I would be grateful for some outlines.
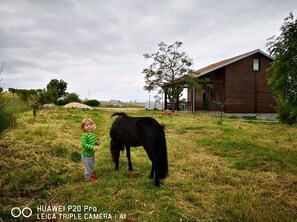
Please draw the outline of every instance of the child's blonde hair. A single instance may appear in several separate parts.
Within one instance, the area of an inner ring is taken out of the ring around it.
[[[84,127],[87,122],[90,122],[94,127],[95,130],[96,126],[96,125],[92,119],[88,118],[84,118],[81,123],[81,129],[84,130]]]

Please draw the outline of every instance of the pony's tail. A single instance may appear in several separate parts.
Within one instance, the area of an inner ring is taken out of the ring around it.
[[[111,117],[118,116],[128,116],[126,113],[122,112],[115,112],[117,113],[113,113],[111,116]]]
[[[159,175],[160,179],[165,179],[168,175],[168,165],[167,152],[167,148],[165,134],[164,130],[165,126],[163,125],[158,124],[157,129],[157,143],[155,149],[156,149],[155,151],[157,158],[157,165],[156,170]]]

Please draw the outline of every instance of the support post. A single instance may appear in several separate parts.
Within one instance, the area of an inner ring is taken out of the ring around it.
[[[164,92],[164,107],[165,105],[164,110],[166,110],[168,109],[167,102],[167,88]]]
[[[196,97],[196,91],[195,87],[193,87],[192,94],[192,112],[195,113],[196,111],[196,100],[195,95]]]

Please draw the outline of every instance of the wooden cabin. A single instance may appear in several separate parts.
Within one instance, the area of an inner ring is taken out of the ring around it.
[[[274,113],[276,104],[271,87],[268,86],[267,79],[272,73],[268,69],[273,60],[269,56],[269,55],[258,49],[253,51],[215,63],[194,72],[193,75],[198,78],[209,78],[212,87],[195,88],[188,89],[188,101],[192,110],[192,111],[205,110],[220,110],[221,108],[227,113]]]

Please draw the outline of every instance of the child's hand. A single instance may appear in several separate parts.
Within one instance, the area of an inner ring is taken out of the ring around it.
[[[102,143],[100,141],[96,141],[96,146],[98,146]]]

